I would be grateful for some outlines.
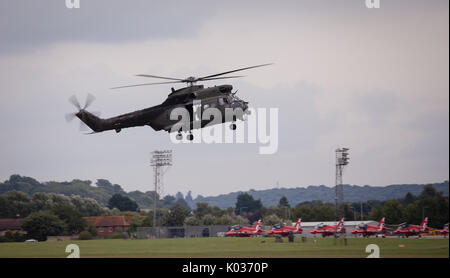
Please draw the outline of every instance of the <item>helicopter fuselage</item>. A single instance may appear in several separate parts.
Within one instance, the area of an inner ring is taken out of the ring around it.
[[[171,119],[171,114],[174,109],[179,108],[184,108],[189,112],[190,120],[189,126],[187,130],[206,127],[213,119],[202,119],[200,125],[194,125],[195,117],[195,113],[201,112],[209,108],[216,108],[221,112],[222,116],[221,123],[229,121],[235,121],[237,118],[227,119],[225,116],[225,111],[228,107],[234,109],[239,108],[246,112],[249,103],[240,99],[233,94],[231,85],[223,85],[205,88],[203,85],[194,85],[175,90],[173,89],[166,100],[162,104],[136,111],[105,119],[102,119],[83,109],[75,115],[96,133],[111,130],[118,132],[125,128],[149,125],[156,131],[163,130],[170,132],[176,131],[180,133],[180,130],[173,130],[173,126],[180,121],[177,119]],[[201,107],[194,107],[199,103]]]

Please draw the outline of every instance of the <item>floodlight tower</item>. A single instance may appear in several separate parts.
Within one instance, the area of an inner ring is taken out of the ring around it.
[[[155,234],[157,216],[156,212],[158,199],[160,194],[162,194],[163,186],[161,181],[164,173],[163,171],[164,167],[172,166],[172,150],[166,150],[160,151],[156,150],[152,152],[152,156],[150,165],[153,167],[154,173],[154,184],[155,192],[154,196],[153,213],[153,231]],[[158,236],[159,238],[159,231]]]
[[[349,148],[339,148],[335,150],[336,154],[336,175],[335,182],[336,186],[335,189],[335,198],[336,222],[345,217],[344,216],[344,211],[343,202],[344,198],[343,189],[343,177],[342,179],[344,167],[349,164],[349,159],[348,154]]]

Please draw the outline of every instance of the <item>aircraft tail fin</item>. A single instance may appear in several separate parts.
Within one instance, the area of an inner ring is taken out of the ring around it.
[[[421,230],[426,230],[427,228],[428,221],[428,217],[425,217],[422,222],[420,228],[421,226]]]
[[[296,229],[294,230],[299,230],[299,229],[301,226],[301,219],[300,217],[296,223],[294,228]]]
[[[383,230],[385,223],[385,217],[383,217],[378,224],[378,227],[377,227],[379,231]]]
[[[261,220],[258,220],[254,225],[253,229],[254,228],[256,230],[258,230],[260,227]]]
[[[337,225],[336,230],[338,231],[336,232],[340,232],[343,231],[344,227],[344,218],[342,218]]]

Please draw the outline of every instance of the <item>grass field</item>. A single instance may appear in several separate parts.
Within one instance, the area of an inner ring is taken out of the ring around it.
[[[349,238],[346,247],[342,239],[338,239],[336,243],[334,238],[317,238],[315,243],[313,238],[309,238],[305,244],[297,237],[294,243],[288,243],[285,237],[283,243],[275,243],[273,238],[180,238],[175,239],[126,240],[120,239],[76,241],[24,243],[0,243],[0,257],[19,258],[63,258],[67,256],[65,249],[68,244],[73,243],[79,246],[81,258],[90,257],[106,258],[111,257],[157,257],[172,258],[217,257],[258,257],[267,258],[271,257],[338,258],[363,258],[369,256],[364,250],[368,244],[377,244],[380,248],[380,258],[390,257],[401,258],[427,258],[432,257],[449,258],[449,239],[429,239],[373,238],[369,239],[361,238]]]

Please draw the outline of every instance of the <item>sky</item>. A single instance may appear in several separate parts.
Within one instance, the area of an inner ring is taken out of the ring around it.
[[[330,1],[158,1],[80,0],[80,9],[67,9],[64,0],[2,0],[0,7],[0,180],[7,180],[12,173],[33,177],[40,181],[94,180],[102,178],[121,185],[126,191],[153,189],[149,154],[155,149],[173,149],[173,163],[164,176],[164,194],[174,194],[179,191],[208,196],[253,189],[305,187],[311,185],[333,186],[335,181],[335,148],[350,147],[350,163],[344,173],[344,183],[379,186],[394,184],[439,182],[449,179],[449,2],[445,0],[414,0],[380,1],[380,8],[367,8],[364,0]],[[244,78],[204,82],[205,87],[229,83],[254,108],[278,108],[278,151],[273,154],[258,154],[259,144],[174,144],[165,131],[156,132],[150,127],[140,127],[89,135],[80,132],[77,118],[68,124],[63,116],[76,110],[67,100],[74,94],[83,102],[89,92],[97,98],[89,110],[101,112],[102,119],[163,103],[170,91],[170,84],[114,90],[110,87],[154,81],[134,75],[147,74],[177,77],[201,76],[264,63],[275,63],[270,66],[242,72]]]

